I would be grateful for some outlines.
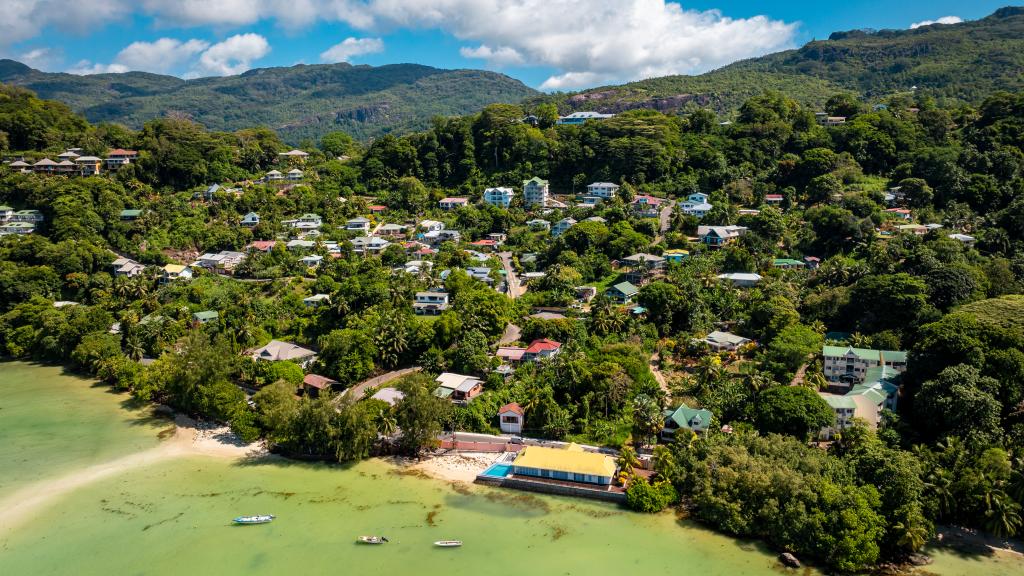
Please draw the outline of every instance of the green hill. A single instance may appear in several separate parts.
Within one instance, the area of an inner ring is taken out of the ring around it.
[[[933,25],[910,30],[853,31],[833,33],[828,40],[813,41],[800,48],[742,61],[698,76],[671,76],[553,96],[563,109],[615,112],[633,108],[682,109],[693,106],[710,107],[724,113],[735,110],[746,99],[767,89],[780,90],[806,104],[819,105],[837,91],[852,91],[869,100],[876,100],[888,94],[908,91],[915,87],[937,97],[975,103],[997,90],[1024,90],[1024,8],[1008,6],[983,19],[952,25]]]
[[[516,102],[537,93],[517,80],[498,73],[475,70],[445,70],[413,64],[400,64],[377,67],[345,64],[303,65],[281,68],[254,69],[240,75],[184,80],[174,77],[138,72],[84,76],[40,72],[12,60],[0,60],[0,81],[29,88],[43,98],[63,101],[92,122],[115,121],[137,129],[147,120],[162,116],[189,117],[214,130],[234,130],[260,124],[273,128],[285,139],[292,142],[318,137],[331,130],[345,130],[359,139],[426,128],[433,116],[472,113],[494,102]]]

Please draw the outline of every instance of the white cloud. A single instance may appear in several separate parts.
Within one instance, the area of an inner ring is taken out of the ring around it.
[[[54,61],[59,60],[60,56],[57,50],[45,47],[33,49],[17,55],[17,60],[35,69],[47,69],[52,65]]]
[[[919,22],[912,23],[909,28],[914,29],[924,26],[927,26],[935,24],[955,24],[963,22],[962,18],[958,16],[954,16],[944,16],[934,20],[926,20]]]
[[[460,54],[466,58],[486,60],[490,65],[500,67],[505,66],[520,65],[524,63],[524,58],[518,51],[513,48],[506,46],[494,49],[484,43],[476,48],[464,47],[460,48]]]
[[[358,38],[350,37],[331,47],[320,54],[320,59],[325,62],[335,63],[338,62],[348,62],[352,58],[356,56],[373,53],[378,53],[384,50],[384,42],[379,38]]]
[[[139,70],[160,73],[166,73],[175,69],[209,47],[208,42],[197,39],[192,39],[184,41],[172,38],[161,38],[153,42],[135,42],[122,49],[115,58],[115,62],[131,70]]]
[[[126,66],[115,63],[107,64],[97,63],[93,63],[88,60],[80,60],[73,66],[66,71],[71,74],[82,75],[87,75],[109,73],[119,73],[128,72],[129,70]]]
[[[239,74],[249,69],[253,60],[257,60],[269,53],[271,49],[269,44],[263,36],[253,33],[247,33],[233,36],[210,47],[201,54],[194,72],[198,74],[225,75]]]

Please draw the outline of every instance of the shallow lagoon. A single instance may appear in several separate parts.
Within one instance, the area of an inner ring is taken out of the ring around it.
[[[395,574],[413,571],[426,576],[498,575],[528,572],[547,575],[662,574],[694,573],[709,576],[783,574],[770,552],[756,544],[727,538],[689,523],[680,523],[670,514],[651,516],[629,513],[610,505],[475,486],[460,486],[403,473],[385,461],[374,460],[347,467],[303,464],[279,460],[237,463],[210,457],[191,457],[161,462],[98,481],[60,498],[18,528],[0,532],[0,574],[365,574]],[[0,416],[4,437],[18,439],[9,446],[0,445],[0,458],[19,465],[0,467],[0,486],[18,485],[154,446],[166,424],[152,421],[142,412],[124,412],[120,397],[53,369],[8,362],[0,366]],[[1007,557],[960,557],[940,553],[928,571],[937,574],[1024,574],[1024,563]],[[75,432],[62,435],[60,417],[45,402],[64,395],[75,398],[67,426]],[[272,513],[279,517],[270,525],[237,527],[229,524],[234,515]],[[359,546],[353,540],[361,534],[387,535],[393,542],[383,546]],[[435,549],[431,542],[451,537],[466,541],[462,549]],[[24,397],[25,387],[10,384],[28,375],[36,394]],[[63,442],[42,442],[55,436],[73,438]],[[7,420],[11,407],[17,406],[18,418]],[[38,397],[38,426],[31,398]]]

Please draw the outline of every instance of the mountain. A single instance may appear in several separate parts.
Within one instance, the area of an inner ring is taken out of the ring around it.
[[[517,80],[501,74],[477,70],[446,70],[412,64],[399,64],[376,67],[346,64],[308,65],[250,70],[240,75],[186,80],[170,76],[139,72],[81,76],[63,73],[45,73],[11,60],[0,60],[0,82],[23,86],[36,92],[41,98],[62,100],[93,123],[111,121],[137,128],[150,119],[163,116],[189,117],[214,130],[233,130],[261,124],[274,128],[285,140],[295,143],[306,138],[316,139],[332,130],[343,130],[362,140],[392,132],[405,132],[428,127],[431,117],[472,113],[493,102],[519,102],[538,93]]]
[[[695,76],[668,76],[552,97],[565,109],[615,112],[633,108],[680,109],[695,105],[708,106],[725,113],[735,110],[746,99],[767,89],[779,90],[807,104],[820,105],[832,94],[842,91],[854,92],[869,100],[916,87],[936,97],[975,103],[997,90],[1019,91],[1024,88],[1024,7],[1006,7],[983,19],[951,25],[930,25],[911,30],[860,30],[833,33],[828,40],[813,41],[800,48],[737,62],[714,71]]]

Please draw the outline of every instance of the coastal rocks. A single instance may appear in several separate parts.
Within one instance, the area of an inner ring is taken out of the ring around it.
[[[792,554],[788,552],[784,552],[779,555],[778,558],[779,561],[786,566],[792,568],[800,568],[801,564],[799,560]]]

